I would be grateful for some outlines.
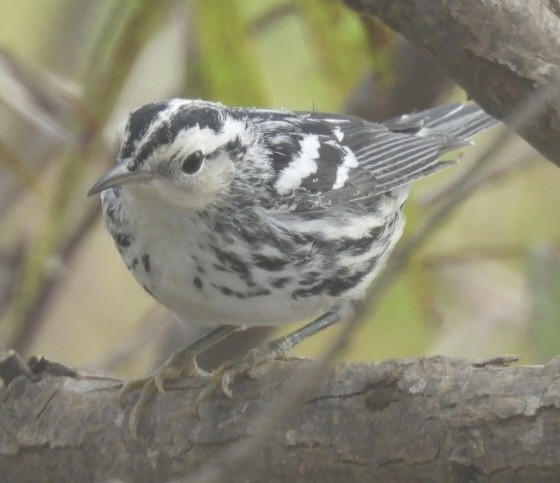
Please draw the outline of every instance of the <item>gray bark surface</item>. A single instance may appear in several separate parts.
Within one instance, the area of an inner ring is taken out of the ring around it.
[[[310,394],[302,407],[295,407],[283,425],[277,427],[238,468],[233,468],[227,481],[262,482],[370,482],[560,482],[560,357],[543,366],[507,366],[500,360],[479,364],[463,359],[435,357],[410,360],[390,360],[378,363],[346,363],[336,366],[316,394]],[[141,419],[138,439],[133,439],[126,424],[133,397],[123,410],[117,400],[119,380],[68,371],[50,371],[59,374],[19,375],[0,390],[0,482],[133,481],[207,481],[190,479],[194,472],[204,475],[204,467],[219,468],[225,451],[250,439],[289,389],[297,386],[314,362],[294,359],[274,362],[255,369],[233,385],[233,400],[218,392],[200,404],[197,415],[192,403],[207,380],[194,378],[152,400]]]

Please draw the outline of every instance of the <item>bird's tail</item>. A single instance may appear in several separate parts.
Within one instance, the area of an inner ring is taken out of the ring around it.
[[[488,114],[475,104],[448,104],[415,113],[394,118],[384,123],[388,128],[394,131],[400,131],[412,133],[421,136],[438,135],[459,140],[466,140],[478,133],[495,125],[498,121]]]

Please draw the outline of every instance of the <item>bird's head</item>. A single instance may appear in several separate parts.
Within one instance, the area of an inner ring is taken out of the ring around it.
[[[182,208],[198,209],[219,201],[229,191],[239,165],[245,161],[247,151],[257,144],[253,129],[244,118],[219,103],[177,99],[146,105],[131,113],[119,129],[117,140],[118,164],[91,187],[88,196],[118,186],[123,186],[136,196],[163,201]]]

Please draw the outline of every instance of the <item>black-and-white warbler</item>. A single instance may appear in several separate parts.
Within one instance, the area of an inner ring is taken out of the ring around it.
[[[128,269],[149,293],[186,323],[218,327],[196,348],[202,348],[232,330],[232,326],[273,325],[316,319],[292,339],[283,338],[284,348],[348,315],[386,260],[401,235],[404,221],[401,212],[412,182],[447,166],[438,159],[443,153],[468,144],[467,139],[497,122],[475,105],[447,105],[377,124],[349,116],[309,112],[232,108],[205,101],[176,99],[146,105],[131,113],[118,134],[118,165],[92,187],[89,194],[101,192],[106,224]]]

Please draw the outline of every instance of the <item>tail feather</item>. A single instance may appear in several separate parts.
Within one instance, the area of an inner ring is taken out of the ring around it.
[[[408,132],[421,136],[432,135],[441,135],[450,138],[465,140],[494,125],[499,121],[483,111],[479,106],[472,104],[448,104],[412,114],[406,115],[391,119],[385,122],[384,125],[393,131]]]

